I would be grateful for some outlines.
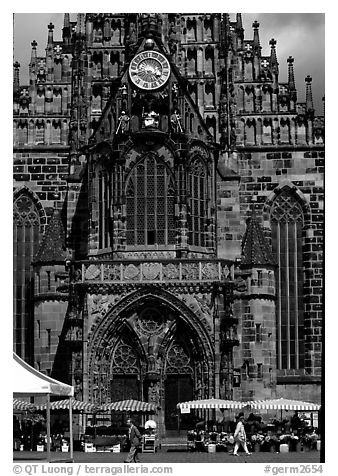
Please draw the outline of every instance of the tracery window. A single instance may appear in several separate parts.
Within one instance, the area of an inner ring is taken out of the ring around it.
[[[39,241],[40,219],[37,209],[32,199],[27,194],[21,194],[14,202],[13,232],[14,274],[14,326],[15,334],[14,338],[16,351],[20,356],[25,357],[29,356],[29,349],[24,349],[28,342],[32,342],[32,336],[29,335],[29,324],[31,320],[33,309],[31,308],[33,288],[32,290],[33,278],[33,274],[31,265],[34,255],[38,252]]]
[[[110,221],[109,208],[111,200],[110,183],[109,176],[107,171],[103,169],[98,171],[98,197],[99,219],[99,248],[102,249],[108,248],[110,245]]]
[[[166,363],[166,374],[188,374],[192,373],[192,369],[190,357],[180,344],[175,341],[171,346],[167,354]]]
[[[126,190],[127,214],[127,245],[164,245],[173,244],[175,240],[174,205],[174,196],[175,192],[173,180],[169,171],[165,164],[157,160],[155,156],[147,156],[144,160],[136,165],[127,179]]]
[[[276,284],[277,294],[277,347],[278,369],[303,369],[304,363],[303,292],[302,249],[302,232],[304,219],[301,205],[294,195],[285,189],[275,200],[271,209],[272,243],[273,251],[278,263]]]
[[[117,373],[132,374],[139,374],[139,368],[138,359],[136,354],[132,346],[128,344],[123,341],[120,341],[116,348],[114,352],[112,366],[112,371]]]
[[[189,229],[189,243],[194,246],[205,246],[205,231],[207,207],[207,200],[206,187],[207,183],[206,178],[206,170],[202,161],[199,157],[195,157],[191,162],[190,165],[188,177],[190,204],[188,217]]]
[[[111,400],[116,401],[128,399],[140,399],[141,395],[140,378],[140,362],[136,351],[130,344],[121,339],[114,351],[112,361]]]

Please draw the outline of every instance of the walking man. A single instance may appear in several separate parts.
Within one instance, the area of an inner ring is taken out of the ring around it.
[[[129,453],[126,460],[123,462],[128,463],[133,463],[131,462],[139,463],[140,461],[138,457],[139,448],[141,443],[141,435],[138,429],[133,423],[134,422],[130,419],[127,420],[127,424],[129,427],[129,438],[130,444],[131,444]]]
[[[235,445],[233,454],[234,456],[238,456],[237,452],[240,446],[241,445],[247,455],[251,454],[248,450],[246,442],[246,434],[244,426],[244,415],[242,412],[239,414],[239,418],[234,435],[235,441]]]

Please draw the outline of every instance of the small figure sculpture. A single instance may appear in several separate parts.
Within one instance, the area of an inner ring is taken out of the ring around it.
[[[129,130],[129,123],[130,119],[129,117],[124,110],[121,112],[121,116],[119,117],[119,121],[118,126],[116,132],[117,134],[119,131],[123,134],[128,132]]]
[[[183,132],[182,126],[180,120],[181,122],[180,116],[177,109],[176,108],[170,118],[171,124],[171,126],[174,132]]]

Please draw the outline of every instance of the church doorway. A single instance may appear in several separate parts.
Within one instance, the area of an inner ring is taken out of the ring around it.
[[[177,408],[177,403],[193,399],[193,382],[190,375],[168,375],[165,381],[165,425],[167,430],[176,430],[176,431],[189,429],[189,415],[179,415],[179,412]]]

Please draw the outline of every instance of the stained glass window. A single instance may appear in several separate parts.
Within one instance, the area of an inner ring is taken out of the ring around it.
[[[189,243],[194,246],[205,246],[205,240],[206,204],[207,197],[206,194],[206,169],[201,159],[197,157],[191,161],[189,171],[189,189],[190,203],[188,216],[189,232]]]
[[[34,256],[38,250],[39,242],[40,218],[36,207],[32,199],[27,194],[21,194],[14,202],[13,236],[14,260],[14,277],[13,281],[14,285],[14,338],[16,353],[23,357],[27,357],[32,349],[25,348],[33,341],[31,333],[33,330],[29,328],[29,323],[32,322],[32,299],[33,271],[31,265]]]
[[[110,185],[107,171],[101,169],[98,174],[98,193],[99,215],[99,245],[100,249],[104,249],[110,246],[110,235],[109,231],[110,217],[109,213],[110,197]]]
[[[127,216],[127,245],[166,245],[175,243],[174,212],[174,183],[167,167],[153,156],[148,156],[141,162],[136,165],[127,179],[126,188]]]
[[[277,294],[277,347],[278,369],[302,369],[304,364],[303,295],[302,247],[303,212],[301,205],[295,196],[288,190],[283,190],[273,203],[271,211],[272,239],[272,248],[278,263],[276,284]]]

